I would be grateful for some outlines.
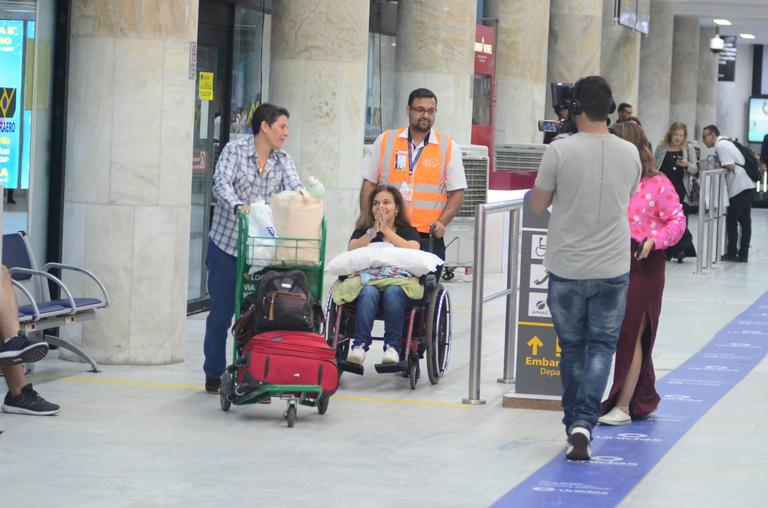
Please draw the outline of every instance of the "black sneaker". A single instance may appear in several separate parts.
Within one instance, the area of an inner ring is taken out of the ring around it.
[[[206,376],[205,387],[206,392],[213,394],[218,394],[220,390],[221,384],[221,379],[219,378],[210,377]]]
[[[45,416],[46,415],[54,415],[60,412],[60,406],[49,402],[44,399],[33,389],[32,384],[28,384],[21,388],[21,392],[17,397],[12,397],[10,392],[7,393],[2,408],[3,412],[16,414],[37,415]]]
[[[24,333],[20,331],[17,335],[0,345],[0,365],[13,365],[23,363],[32,363],[41,360],[46,356],[49,349],[47,342],[43,341],[34,342],[30,341]]]

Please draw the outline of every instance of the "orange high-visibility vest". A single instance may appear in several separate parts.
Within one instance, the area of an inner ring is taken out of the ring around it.
[[[414,170],[409,172],[411,162],[408,156],[408,138],[400,136],[405,129],[400,128],[396,131],[388,130],[383,133],[379,158],[379,183],[392,185],[399,190],[403,182],[408,182],[412,196],[408,212],[413,226],[421,233],[429,233],[430,225],[438,219],[447,202],[446,183],[446,167],[450,161],[453,139],[445,136],[434,130],[430,131],[430,139],[436,139],[439,144],[426,143]],[[404,168],[396,168],[396,156],[397,152],[405,154],[406,163]]]

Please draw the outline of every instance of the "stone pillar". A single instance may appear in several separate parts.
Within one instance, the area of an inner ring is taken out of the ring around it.
[[[195,80],[188,77],[190,41],[197,40],[198,0],[148,2],[114,2],[110,0],[73,0],[69,72],[63,262],[86,266],[102,279],[111,295],[112,307],[99,312],[95,321],[83,323],[81,331],[66,326],[61,332],[82,345],[97,361],[107,364],[165,364],[183,361],[186,330],[186,310]],[[80,278],[66,277],[67,282],[80,289]]]
[[[718,56],[709,50],[709,42],[716,34],[716,29],[712,27],[702,27],[700,31],[699,48],[697,101],[696,120],[695,127],[689,131],[689,139],[698,141],[701,136],[701,131],[705,126],[716,123],[717,107],[718,63]],[[702,147],[704,143],[699,143]]]
[[[685,123],[688,128],[689,136],[693,135],[696,120],[697,106],[698,73],[699,61],[699,47],[700,27],[698,17],[675,16],[674,20],[672,62],[671,71],[670,122],[679,121]]]
[[[623,102],[630,103],[635,110],[637,106],[639,79],[641,33],[618,24],[614,18],[614,12],[615,0],[603,0],[603,24],[601,58],[601,75],[606,78],[612,88],[614,99],[617,105]]]
[[[544,109],[549,88],[547,82],[547,56],[549,25],[549,0],[521,0],[514,2],[503,0],[486,0],[487,15],[498,20],[496,37],[494,139],[497,144],[522,143],[541,143],[542,135],[537,128],[537,121],[551,115],[545,115]]]
[[[360,166],[362,162],[365,116],[369,5],[359,0],[337,0],[333,2],[319,2],[312,0],[275,0],[273,4],[270,101],[287,108],[291,114],[289,123],[290,135],[285,147],[295,160],[303,182],[311,175],[317,176],[326,187],[325,202],[329,230],[326,255],[328,259],[345,250],[355,220],[359,213]]]
[[[476,0],[446,0],[439,2],[424,0],[410,0],[399,3],[397,31],[397,88],[395,104],[395,123],[402,126],[407,124],[407,118],[404,111],[409,93],[416,88],[423,87],[432,90],[438,98],[438,112],[435,128],[453,137],[460,143],[469,143],[471,138],[473,81],[474,77],[474,44],[476,28]]]
[[[554,81],[573,82],[584,76],[600,74],[603,6],[603,0],[550,0],[550,11],[549,42],[547,64],[547,83]],[[547,91],[546,114],[553,117],[551,94]]]
[[[674,0],[651,0],[649,34],[643,37],[641,42],[639,92],[637,114],[641,121],[650,141],[655,146],[661,139],[669,126],[670,92],[670,77],[672,66],[673,27],[674,15]]]

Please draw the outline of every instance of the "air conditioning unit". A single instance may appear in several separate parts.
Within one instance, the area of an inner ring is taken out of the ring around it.
[[[476,205],[486,203],[487,199],[489,164],[488,147],[480,145],[460,145],[468,188],[465,191],[464,202],[457,215],[447,227],[445,240],[447,245],[446,254],[446,269],[443,273],[450,276],[457,267],[472,267],[474,260],[474,222]]]
[[[497,171],[502,171],[522,173],[536,173],[547,146],[543,144],[500,144],[494,146],[494,158],[495,164],[494,169]]]

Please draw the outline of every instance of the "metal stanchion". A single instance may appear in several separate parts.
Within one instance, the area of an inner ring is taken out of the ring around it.
[[[506,295],[507,304],[506,309],[504,361],[503,376],[496,381],[500,383],[511,384],[515,383],[515,363],[516,341],[517,302],[517,282],[518,277],[517,256],[520,224],[519,209],[509,211],[509,238],[507,272],[507,288],[511,291]]]
[[[696,274],[701,274],[719,261],[723,245],[723,223],[725,215],[725,210],[723,193],[725,189],[725,170],[721,169],[708,169],[700,172],[700,179],[702,183],[699,205],[699,224],[697,234],[697,251]],[[708,197],[709,207],[705,206],[705,197]]]
[[[486,204],[478,204],[476,208],[475,223],[474,264],[472,297],[471,331],[470,354],[468,398],[461,400],[465,404],[477,405],[486,403],[480,399],[480,377],[482,321],[484,265],[485,228],[486,224]]]

